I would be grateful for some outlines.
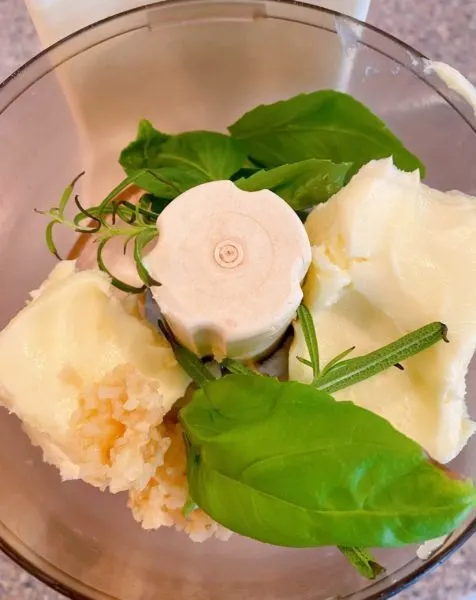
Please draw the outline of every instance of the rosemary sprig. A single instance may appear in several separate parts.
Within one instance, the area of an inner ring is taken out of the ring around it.
[[[314,381],[318,380],[320,373],[320,364],[318,344],[317,337],[311,313],[307,307],[303,304],[298,307],[297,314],[298,318],[301,324],[303,333],[310,357],[310,361],[308,362],[301,358],[300,360],[312,368]]]
[[[313,369],[314,376],[312,385],[321,390],[330,393],[343,389],[372,377],[389,368],[395,366],[403,369],[401,362],[421,352],[442,340],[448,342],[446,325],[438,322],[433,322],[418,329],[375,351],[359,357],[343,360],[353,351],[354,347],[347,349],[333,359],[319,372],[317,345],[317,337],[312,317],[308,309],[302,304],[298,311],[299,320],[309,354],[310,360],[298,357],[299,361]]]
[[[310,360],[297,356],[298,360],[313,370],[313,380],[312,385],[321,390],[332,393],[369,378],[393,366],[401,367],[400,362],[430,347],[442,339],[447,342],[447,327],[441,323],[431,323],[404,336],[398,340],[364,356],[344,360],[356,347],[351,347],[335,357],[320,371],[319,366],[319,358],[317,336],[311,312],[302,304],[298,310],[298,317],[302,329]],[[353,547],[339,547],[340,551],[360,574],[368,579],[374,579],[385,572],[385,568],[377,562],[369,551],[363,548]]]
[[[65,189],[62,195],[58,206],[45,211],[35,211],[51,218],[45,233],[47,246],[51,253],[61,260],[54,238],[53,232],[56,225],[66,226],[79,234],[87,234],[92,236],[97,245],[96,258],[99,269],[106,273],[110,276],[112,284],[121,290],[130,293],[141,293],[148,287],[161,285],[151,277],[143,261],[143,252],[146,246],[158,236],[156,224],[159,213],[153,210],[153,197],[147,194],[143,195],[137,204],[119,198],[119,195],[131,186],[149,170],[144,169],[125,179],[114,188],[99,205],[87,208],[82,205],[77,195],[74,196],[74,203],[78,211],[71,220],[64,214],[73,195],[75,185],[84,172],[77,176]],[[129,243],[133,243],[133,256],[138,274],[144,285],[140,287],[133,286],[115,277],[105,263],[103,254],[106,246],[110,240],[119,237],[124,237],[124,254]]]
[[[383,371],[396,365],[409,358],[432,346],[443,339],[447,343],[447,328],[443,323],[435,322],[418,329],[375,351],[362,356],[338,362],[329,370],[318,379],[315,385],[323,391],[330,393],[343,389],[374,376]]]

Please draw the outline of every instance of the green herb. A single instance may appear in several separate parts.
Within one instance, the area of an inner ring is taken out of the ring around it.
[[[37,209],[33,209],[38,213],[53,218],[47,226],[45,234],[46,238],[46,243],[49,250],[58,260],[61,260],[54,238],[53,233],[55,225],[59,223],[64,224],[66,221],[64,214],[69,201],[74,190],[76,184],[85,173],[86,172],[82,172],[74,178],[70,184],[68,184],[62,194],[58,207],[55,207],[47,211],[41,211]]]
[[[182,513],[185,518],[189,517],[191,513],[199,508],[189,495],[188,496],[186,502],[182,509]]]
[[[343,187],[351,165],[347,163],[335,164],[329,160],[310,159],[296,163],[283,165],[269,170],[261,170],[246,178],[240,178],[235,183],[241,189],[247,191],[254,191],[269,189],[281,197],[296,211],[310,208],[321,202],[324,202]]]
[[[221,365],[236,374],[212,383],[204,382],[203,388],[179,414],[186,440],[190,494],[202,509],[231,530],[270,543],[293,546],[336,545],[363,576],[372,579],[385,571],[362,546],[396,546],[430,539],[442,527],[452,528],[469,513],[476,502],[476,494],[470,482],[458,482],[453,489],[451,477],[428,457],[418,445],[395,430],[387,421],[351,403],[336,403],[331,397],[314,387],[251,376],[256,374],[234,359],[225,359]],[[301,359],[314,371],[314,386],[319,386],[321,379],[336,375],[334,386],[345,387],[345,382],[364,379],[394,365],[395,355],[406,358],[447,337],[443,324],[431,324],[368,356],[344,361],[353,348],[343,352],[320,370],[317,338],[310,311],[302,304],[298,313],[311,360]],[[223,505],[224,497],[233,493],[233,505],[229,513]],[[342,367],[350,364],[349,377],[343,377]]]
[[[258,107],[241,117],[229,130],[233,137],[241,142],[251,158],[264,167],[270,168],[314,158],[330,160],[336,163],[353,163],[352,172],[354,173],[363,165],[372,160],[392,156],[397,167],[406,171],[420,170],[424,176],[424,166],[414,155],[410,153],[381,120],[362,104],[349,95],[331,90],[325,90],[307,94],[302,94],[285,101]]]
[[[58,207],[38,212],[52,218],[46,229],[46,240],[48,248],[57,258],[61,259],[54,240],[53,231],[55,225],[60,224],[69,228],[78,233],[92,235],[97,242],[97,248],[96,255],[98,267],[110,276],[112,284],[123,291],[130,293],[142,293],[146,286],[161,284],[150,277],[143,263],[142,256],[144,248],[157,237],[158,231],[155,224],[158,214],[153,212],[150,207],[150,203],[146,198],[142,198],[137,205],[118,199],[119,195],[132,185],[136,184],[138,179],[144,175],[144,170],[124,179],[119,185],[115,187],[99,205],[88,208],[82,206],[77,195],[73,198],[78,211],[73,218],[68,218],[65,213],[74,191],[74,185],[82,174],[76,178],[66,188],[61,197]],[[134,258],[139,276],[145,284],[141,287],[132,286],[116,278],[108,268],[103,259],[103,253],[108,241],[119,236],[125,239],[124,250],[129,242],[134,241]]]
[[[108,241],[107,239],[103,239],[98,241],[96,255],[96,259],[99,269],[105,273],[110,277],[111,283],[113,285],[118,289],[124,292],[129,293],[141,293],[145,290],[144,286],[140,287],[135,287],[128,284],[116,278],[112,272],[108,268],[103,259],[103,252],[106,245]]]
[[[191,496],[198,506],[218,522],[235,532],[275,545],[298,547],[333,545],[348,547],[392,547],[421,542],[447,534],[461,524],[476,504],[476,492],[470,482],[453,479],[443,470],[431,462],[422,448],[396,430],[384,419],[350,402],[336,402],[331,396],[311,386],[294,382],[279,382],[272,378],[230,374],[220,380],[206,383],[180,413],[180,420],[186,440],[189,489]]]
[[[246,163],[246,155],[240,144],[228,136],[215,132],[195,131],[174,135],[168,135],[156,130],[149,121],[142,120],[139,125],[137,139],[124,149],[120,156],[120,163],[129,176],[142,172],[137,181],[138,186],[164,201],[173,199],[183,192],[198,185],[215,180],[227,180]]]
[[[437,322],[429,324],[404,336],[396,341],[380,349],[365,355],[351,359],[341,360],[355,348],[346,350],[328,364],[316,378],[313,358],[314,346],[309,343],[315,336],[315,330],[311,319],[300,319],[301,324],[311,360],[314,376],[313,385],[323,391],[331,393],[341,390],[374,376],[390,367],[397,365],[402,361],[429,348],[441,340],[447,341],[447,328],[444,324]]]
[[[179,345],[174,345],[173,348],[176,359],[179,364],[195,383],[202,386],[209,381],[215,380],[215,378],[206,366],[198,358],[195,354],[186,348]]]
[[[305,361],[305,359],[300,358],[301,362],[310,366],[313,370],[314,384],[318,381],[320,373],[320,362],[317,337],[311,313],[304,304],[301,304],[297,310],[297,314],[301,327],[310,358],[310,362]]]
[[[155,129],[149,120],[141,119],[138,125],[136,139],[125,148],[122,155],[128,168],[135,170],[139,170],[145,168],[154,167],[154,161],[157,155],[161,153],[163,145],[170,137],[170,136]]]
[[[60,258],[53,236],[55,224],[62,224],[80,233],[92,234],[98,242],[97,262],[99,267],[111,276],[113,284],[126,292],[141,292],[147,286],[159,284],[150,278],[141,257],[145,246],[157,235],[156,220],[167,204],[183,192],[206,182],[231,179],[244,191],[270,189],[282,197],[303,220],[307,210],[317,203],[325,201],[345,184],[351,174],[368,161],[392,155],[397,166],[405,170],[424,169],[421,164],[374,114],[350,96],[335,91],[319,91],[267,106],[261,106],[249,112],[229,128],[232,137],[217,132],[194,131],[171,135],[156,130],[148,120],[140,120],[136,139],[121,152],[120,163],[128,175],[99,205],[87,209],[75,198],[79,213],[70,221],[65,215],[65,210],[74,188],[75,180],[66,188],[58,207],[42,212],[52,218],[46,229],[46,243],[51,252]],[[137,271],[145,286],[134,287],[115,278],[104,262],[103,251],[108,240],[119,235],[124,236],[124,250],[133,241]],[[135,206],[117,197],[132,184],[146,192]]]
[[[144,264],[142,256],[144,250],[150,242],[154,240],[158,235],[158,230],[154,227],[147,227],[134,236],[134,250],[133,255],[137,271],[141,280],[142,280],[147,287],[162,285],[150,276]]]
[[[342,546],[338,548],[341,552],[361,575],[366,578],[372,580],[377,578],[377,577],[385,572],[385,568],[376,561],[370,552],[361,548],[350,548]]]
[[[254,375],[259,375],[258,373],[252,370],[245,365],[241,362],[231,358],[226,358],[221,362],[221,366],[228,370],[231,374]]]
[[[194,382],[199,386],[204,386],[207,382],[216,380],[215,378],[209,369],[203,363],[199,357],[191,351],[178,343],[170,328],[164,320],[159,320],[158,325],[164,336],[170,343],[176,359],[178,363],[192,380]]]
[[[326,365],[321,371],[320,376],[322,378],[330,372],[333,368],[335,366],[341,362],[350,354],[355,350],[355,346],[353,346],[340,353],[330,361]],[[301,361],[305,363],[304,359],[300,359]]]
[[[297,360],[303,364],[312,368],[313,368],[313,366],[312,362],[300,356],[296,356]]]
[[[373,557],[367,550],[360,548],[347,548],[341,547],[340,550],[349,561],[360,574],[368,579],[375,579],[377,576],[385,571],[384,567],[378,564]],[[233,359],[227,358],[221,364],[231,373],[245,375],[260,375],[249,369],[240,362]],[[319,361],[316,335],[313,325],[311,329],[311,336],[308,342],[308,346],[315,347],[315,352],[311,352],[314,359],[314,364],[309,361],[302,361],[315,369],[315,372],[319,373]],[[300,319],[305,321],[312,318],[307,308],[302,304],[298,310],[298,315]],[[347,354],[348,352],[341,355]]]
[[[249,167],[244,167],[240,169],[229,178],[234,182],[235,182],[241,179],[245,180],[249,178],[253,175],[263,170],[259,167],[253,166],[247,166]]]
[[[167,199],[157,197],[149,193],[147,193],[142,196],[140,201],[142,205],[148,207],[150,211],[154,213],[155,215],[159,215],[171,201]]]

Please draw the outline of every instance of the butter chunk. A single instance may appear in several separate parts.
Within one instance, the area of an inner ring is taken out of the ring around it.
[[[32,300],[9,324],[0,334],[0,402],[20,418],[33,443],[42,448],[45,460],[57,466],[64,479],[81,479],[101,488],[109,487],[112,492],[133,489],[144,489],[162,461],[171,441],[159,427],[165,414],[184,393],[189,380],[176,362],[172,351],[165,339],[140,317],[135,307],[113,295],[111,285],[107,277],[97,270],[77,271],[75,261],[63,261],[58,264],[38,291],[32,293]]]
[[[475,424],[469,419],[465,402],[465,377],[476,346],[476,199],[456,191],[442,193],[420,183],[419,172],[405,173],[394,167],[391,158],[372,162],[362,168],[349,184],[327,203],[316,207],[307,219],[306,227],[312,247],[313,263],[306,282],[304,299],[315,319],[323,365],[346,348],[356,346],[353,357],[376,349],[415,329],[433,321],[443,321],[449,328],[450,344],[440,343],[405,362],[405,372],[393,369],[334,394],[336,398],[350,400],[386,418],[399,430],[422,445],[439,462],[448,462],[458,454],[475,430]],[[295,341],[290,353],[290,378],[310,382],[312,374],[309,368],[297,361],[296,356],[307,356],[301,329],[297,325]]]

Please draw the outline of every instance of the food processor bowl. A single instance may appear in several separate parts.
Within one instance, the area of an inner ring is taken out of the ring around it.
[[[85,205],[96,202],[124,176],[117,162],[120,149],[134,137],[138,119],[145,117],[166,132],[200,129],[222,130],[249,108],[325,87],[349,92],[380,116],[427,167],[426,182],[445,191],[454,188],[476,195],[476,124],[472,110],[429,71],[420,53],[372,27],[330,11],[287,1],[237,0],[188,0],[150,5],[110,18],[71,36],[47,50],[10,77],[0,88],[0,282],[0,326],[4,326],[29,298],[28,293],[43,281],[55,262],[44,244],[45,219],[32,210],[55,207],[66,184],[81,171],[87,171],[79,192]],[[474,532],[475,520],[469,520],[426,562],[416,557],[416,547],[376,551],[377,558],[388,567],[387,574],[372,583],[360,577],[335,548],[301,549],[277,548],[234,535],[229,542],[192,543],[184,534],[167,528],[145,532],[133,519],[124,494],[111,495],[77,481],[61,482],[56,469],[43,463],[40,450],[32,446],[17,419],[2,409],[0,413],[0,547],[24,568],[70,597],[100,600],[264,600],[365,600],[390,597],[442,560]],[[476,477],[476,439],[472,439],[453,465],[466,476]],[[473,367],[468,379],[468,403],[474,417],[476,412],[476,371]],[[74,243],[74,234],[61,230],[58,245],[65,254]]]

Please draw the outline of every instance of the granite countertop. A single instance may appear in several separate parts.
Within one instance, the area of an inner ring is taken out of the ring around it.
[[[432,58],[444,60],[461,70],[476,83],[476,0],[374,0],[369,18],[370,22],[406,41]],[[476,600],[476,536],[441,567],[398,596],[399,600]],[[0,81],[39,50],[40,46],[22,0],[0,0]],[[62,597],[31,577],[5,557],[0,554],[0,600],[60,600]]]

